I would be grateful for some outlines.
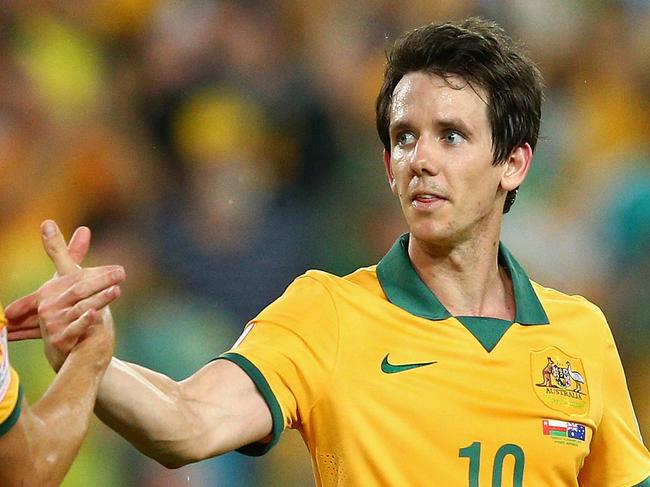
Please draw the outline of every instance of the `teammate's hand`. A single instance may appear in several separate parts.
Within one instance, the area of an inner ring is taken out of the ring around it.
[[[37,291],[16,300],[10,304],[5,310],[5,315],[8,321],[7,328],[9,341],[16,341],[28,339],[41,338],[41,333],[39,325],[38,316]],[[69,243],[68,248],[69,255],[80,270],[79,264],[81,264],[86,256],[90,245],[91,233],[87,227],[82,226],[76,229]],[[57,271],[53,277],[60,275]],[[44,222],[41,227],[42,227],[48,222]]]
[[[104,327],[112,340],[113,332],[112,318],[106,306],[120,296],[119,283],[125,279],[124,269],[119,266],[105,266],[94,268],[89,268],[64,276],[56,277],[44,284],[37,292],[38,313],[40,330],[45,342],[45,352],[51,366],[56,370],[61,366],[68,354],[90,327],[96,325]]]
[[[113,323],[110,312],[106,306],[120,296],[119,284],[126,276],[123,268],[119,266],[105,266],[96,268],[80,269],[73,255],[80,261],[87,251],[90,239],[89,231],[81,229],[77,231],[69,249],[55,222],[47,221],[41,226],[44,248],[56,267],[58,273],[37,291],[16,301],[8,306],[6,313],[9,323],[9,336],[13,339],[33,338],[41,335],[44,339],[47,359],[54,369],[58,370],[71,350],[92,326],[103,326],[102,332],[109,334],[110,342],[113,342]]]

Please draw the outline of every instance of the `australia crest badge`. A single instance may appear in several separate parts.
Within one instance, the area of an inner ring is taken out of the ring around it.
[[[531,351],[531,377],[534,390],[538,398],[551,409],[571,415],[583,415],[588,412],[590,401],[587,379],[582,362],[579,358],[568,355],[556,347],[549,347],[539,351]]]

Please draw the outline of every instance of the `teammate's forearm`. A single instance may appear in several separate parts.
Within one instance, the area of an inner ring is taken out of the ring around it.
[[[171,468],[175,468],[199,459],[196,452],[198,429],[187,401],[182,396],[182,385],[164,375],[140,366],[113,358],[102,381],[95,410],[98,417],[107,425],[126,439],[144,454]]]
[[[63,479],[74,459],[86,434],[92,416],[96,395],[112,349],[112,337],[95,335],[87,338],[73,349],[45,394],[32,407],[25,411],[25,426],[29,431],[30,447],[34,460],[34,471],[29,473],[30,477],[36,480],[33,485],[47,485],[58,486]]]

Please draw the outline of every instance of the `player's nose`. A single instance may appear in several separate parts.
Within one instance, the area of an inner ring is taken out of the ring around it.
[[[425,174],[432,175],[436,175],[440,169],[440,155],[433,137],[429,136],[421,136],[418,140],[415,150],[413,151],[410,163],[411,170],[417,175],[421,175]]]

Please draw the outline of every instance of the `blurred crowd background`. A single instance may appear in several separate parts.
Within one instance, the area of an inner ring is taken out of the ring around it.
[[[88,265],[123,263],[129,275],[121,301],[114,306],[117,328],[117,355],[182,379],[228,348],[249,320],[308,267],[342,274],[376,262],[404,229],[399,209],[388,191],[374,122],[374,101],[381,79],[386,49],[400,32],[430,21],[476,15],[495,19],[526,46],[545,76],[547,86],[541,136],[531,173],[505,222],[504,240],[537,282],[597,301],[608,317],[619,346],[642,431],[650,439],[650,293],[650,2],[646,0],[432,0],[428,1],[348,0],[1,0],[0,17],[0,294],[5,305],[41,284],[54,271],[40,247],[39,224],[44,218],[56,218],[68,236],[80,223],[92,227],[94,239]],[[232,454],[173,471],[157,466],[96,420],[64,487],[289,486],[313,485],[308,456],[297,433],[288,431],[276,449],[259,460]],[[39,397],[52,377],[38,342],[11,344],[11,355],[31,401]]]

